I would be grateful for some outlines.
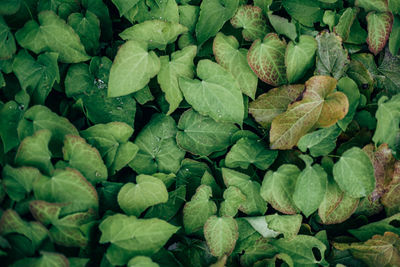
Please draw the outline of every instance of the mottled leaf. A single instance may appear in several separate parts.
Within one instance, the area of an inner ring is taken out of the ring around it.
[[[247,5],[242,5],[237,9],[236,13],[233,17],[230,22],[234,28],[243,28],[242,33],[244,39],[248,41],[253,41],[257,39],[262,39],[269,31],[266,21],[261,8],[257,6]]]

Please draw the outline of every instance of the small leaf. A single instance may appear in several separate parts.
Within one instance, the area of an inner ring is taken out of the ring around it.
[[[65,267],[69,267],[70,265],[68,260],[63,254],[52,252],[40,251],[41,256],[37,258],[32,258],[28,257],[17,261],[12,264],[13,267],[34,266],[41,267],[54,266]]]
[[[375,183],[374,170],[371,161],[365,152],[359,148],[353,147],[342,154],[340,160],[334,165],[333,170],[334,179],[338,184],[341,190],[349,194],[350,197],[357,198],[364,197],[368,195],[373,191],[375,187]]]
[[[399,194],[400,186],[400,161],[396,161],[393,168],[393,175],[392,180],[388,186],[387,185],[386,191],[382,197],[381,200],[382,203],[385,207],[386,213],[389,217],[397,213],[399,213],[400,203],[400,198],[399,200],[400,192]],[[391,173],[391,169],[387,170],[385,167],[385,172]]]
[[[37,178],[41,176],[41,174],[39,170],[35,168],[23,166],[24,167],[14,168],[9,165],[5,165],[2,171],[2,180],[5,190],[10,198],[15,201],[20,201],[24,199],[33,189],[33,185]]]
[[[165,203],[158,204],[149,208],[144,217],[145,218],[151,218],[155,217],[168,221],[172,219],[180,210],[181,206],[185,203],[186,190],[186,186],[179,186],[176,190],[172,191],[170,191],[168,197],[168,201]]]
[[[271,229],[278,232],[283,233],[285,238],[290,238],[295,237],[298,233],[300,229],[303,217],[299,214],[295,215],[281,215],[275,214],[273,215],[269,215],[265,216],[265,219],[270,229]]]
[[[277,237],[280,233],[270,229],[266,220],[266,217],[264,216],[259,216],[257,217],[245,217],[244,220],[245,220],[260,234],[265,238],[273,238]]]
[[[0,17],[0,40],[4,40],[3,41],[0,45],[0,60],[6,60],[12,58],[13,54],[15,54],[16,50],[16,46],[14,37],[8,26],[4,20],[3,17]]]
[[[367,12],[370,11],[376,11],[383,12],[388,11],[388,5],[387,0],[358,0],[355,2],[356,6],[361,7]]]
[[[334,32],[341,37],[343,41],[347,40],[350,34],[353,23],[356,18],[358,11],[356,8],[347,8],[340,17],[339,22],[334,28]]]
[[[376,234],[382,235],[386,232],[392,232],[398,235],[400,234],[400,230],[398,226],[398,222],[400,221],[400,214],[396,214],[394,215],[386,218],[379,221],[373,222],[355,229],[347,230],[358,239],[362,241],[366,241],[371,238]]]
[[[204,226],[204,233],[207,244],[210,249],[213,256],[220,257],[231,254],[235,246],[236,242],[238,238],[238,226],[236,222],[233,218],[229,217],[219,217],[213,216],[209,218]]]
[[[248,41],[253,41],[257,39],[262,39],[269,31],[266,21],[261,8],[257,6],[247,5],[242,5],[237,9],[236,13],[233,17],[230,22],[234,28],[243,28],[242,33],[244,39]]]
[[[20,105],[14,101],[9,101],[0,107],[0,139],[1,139],[4,152],[5,153],[18,146],[20,140],[18,137],[17,127],[19,122],[22,118],[24,114],[24,111],[20,109]]]
[[[283,6],[289,15],[304,25],[309,27],[313,27],[315,22],[322,20],[323,10],[320,6],[319,1],[309,0],[283,0]]]
[[[224,191],[223,196],[224,200],[225,201],[221,202],[219,213],[220,216],[229,216],[234,217],[237,213],[240,207],[241,203],[245,201],[246,200],[246,196],[242,193],[240,189],[234,186],[230,186],[225,190]]]
[[[349,102],[349,110],[345,117],[342,120],[338,121],[338,125],[344,132],[353,119],[360,101],[360,93],[357,85],[353,80],[348,77],[342,77],[338,82],[338,91],[342,92],[346,95]],[[350,65],[351,67],[351,62]]]
[[[307,152],[308,149],[312,157],[324,156],[327,155],[335,149],[338,136],[342,133],[341,129],[338,126],[334,125],[327,128],[323,128],[319,130],[309,133],[300,138],[297,144],[298,148],[303,152]]]
[[[262,41],[258,39],[254,41],[248,52],[247,59],[250,66],[256,75],[264,82],[273,86],[278,86],[286,83],[287,82],[285,65],[284,60],[285,57],[286,43],[284,40],[280,40],[277,34],[273,33],[268,33]]]
[[[168,200],[168,192],[166,188],[164,183],[159,179],[152,176],[146,175],[140,175],[136,177],[136,184],[130,183],[126,183],[121,189],[118,194],[118,202],[121,208],[126,214],[138,216],[145,210],[149,207],[162,203],[166,203]]]
[[[284,35],[286,36],[293,41],[297,38],[297,32],[295,24],[288,21],[288,19],[275,15],[272,14],[272,12],[268,12],[268,17],[269,21],[275,30],[279,35]],[[265,35],[261,37],[259,38],[261,38],[265,36]]]
[[[148,48],[146,43],[131,40],[127,42],[120,47],[111,68],[108,85],[108,97],[114,97],[123,96],[138,91],[147,85],[151,78],[155,76],[160,70],[160,61],[156,54],[152,51],[148,52]]]
[[[393,20],[393,15],[389,12],[381,13],[371,12],[366,17],[368,25],[368,35],[367,42],[370,50],[373,54],[377,55],[385,46],[392,28]]]
[[[133,258],[127,263],[127,266],[130,267],[159,267],[159,265],[157,263],[153,262],[151,258],[150,257],[142,256],[137,256]]]

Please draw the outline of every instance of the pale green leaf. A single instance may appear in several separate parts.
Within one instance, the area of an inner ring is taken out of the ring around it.
[[[253,41],[257,39],[262,39],[270,31],[267,25],[266,20],[263,14],[263,10],[257,6],[247,5],[243,5],[238,8],[236,13],[233,17],[230,22],[234,28],[243,28],[242,33],[244,39],[248,41]]]
[[[235,220],[231,217],[219,217],[213,216],[209,218],[204,226],[204,233],[207,244],[210,249],[212,255],[217,257],[221,257],[224,255],[229,255],[233,250],[235,246],[236,242],[238,238],[238,226]]]
[[[294,23],[288,21],[288,19],[275,15],[272,14],[272,12],[268,12],[268,17],[269,21],[275,30],[279,35],[284,35],[286,36],[294,42],[297,37],[297,32],[296,27]]]
[[[376,56],[385,46],[389,37],[392,28],[393,20],[393,15],[389,12],[382,13],[370,12],[366,18],[368,26],[368,36],[367,41],[370,51]]]
[[[305,152],[308,150],[313,157],[323,156],[327,155],[335,149],[338,136],[342,133],[341,129],[338,126],[334,125],[327,128],[323,128],[319,130],[309,133],[300,138],[297,144],[298,148],[303,152]]]

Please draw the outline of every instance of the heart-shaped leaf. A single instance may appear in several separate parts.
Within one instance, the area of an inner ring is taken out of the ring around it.
[[[219,217],[213,216],[209,218],[204,226],[204,233],[207,244],[210,249],[213,256],[220,257],[231,254],[235,246],[236,242],[238,238],[238,226],[235,220],[231,217]]]
[[[390,34],[392,28],[393,20],[393,15],[389,12],[381,13],[371,12],[366,17],[368,25],[368,35],[367,42],[370,50],[373,54],[377,55],[385,46]]]
[[[236,13],[233,17],[230,22],[234,28],[243,28],[242,33],[244,39],[248,41],[253,41],[257,39],[262,39],[269,31],[263,12],[261,8],[257,6],[247,5],[243,5],[238,8]]]

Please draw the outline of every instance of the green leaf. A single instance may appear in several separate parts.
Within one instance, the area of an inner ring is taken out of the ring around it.
[[[216,204],[210,198],[212,195],[212,190],[210,186],[204,185],[200,185],[197,189],[191,200],[185,204],[183,211],[183,223],[185,230],[186,234],[198,233],[202,233],[203,227],[209,217],[216,214],[217,210]]]
[[[204,162],[193,160],[194,159],[184,158],[181,163],[180,168],[176,176],[176,185],[178,186],[182,185],[186,185],[187,189],[187,196],[190,197],[194,194],[198,186],[202,184],[202,181],[206,180],[211,180],[211,178],[207,177],[203,180],[203,177],[207,171],[210,175],[212,172],[208,165]],[[206,183],[214,189],[216,187],[211,184]]]
[[[140,0],[112,0],[112,2],[117,8],[121,17],[124,16],[125,16],[137,5]]]
[[[9,101],[0,107],[0,136],[3,146],[4,152],[6,153],[17,146],[21,140],[18,138],[17,128],[19,122],[23,116],[24,112],[21,108],[24,108],[14,101]]]
[[[237,213],[240,207],[241,203],[245,201],[246,200],[246,196],[242,193],[240,189],[234,186],[230,186],[225,190],[224,191],[223,196],[224,200],[225,201],[221,202],[219,213],[220,216],[229,216],[234,217]]]
[[[392,28],[393,20],[393,16],[390,12],[380,13],[371,12],[367,15],[366,19],[368,24],[368,36],[367,41],[369,49],[376,56],[385,46],[390,34]]]
[[[355,2],[356,6],[363,8],[366,12],[371,11],[376,11],[383,12],[388,11],[388,5],[387,0],[358,0]]]
[[[295,190],[293,196],[293,200],[295,204],[303,213],[308,218],[313,212],[317,210],[323,200],[326,191],[327,179],[327,175],[323,168],[319,165],[315,164],[311,166],[312,160],[309,156],[303,155],[300,157],[306,162],[306,167],[299,175],[296,182]]]
[[[259,124],[265,128],[269,128],[274,118],[278,115],[285,112],[289,104],[296,100],[301,94],[304,90],[304,85],[283,85],[283,86],[269,90],[267,93],[262,94],[254,101],[249,103],[249,112]]]
[[[44,267],[56,266],[63,267],[69,267],[70,265],[68,260],[63,254],[52,252],[40,251],[41,256],[38,258],[26,258],[19,260],[15,262],[10,266],[15,267],[20,267],[27,266]]]
[[[126,183],[121,189],[118,194],[118,202],[121,208],[126,214],[138,216],[145,210],[149,207],[162,203],[166,203],[168,200],[168,192],[166,187],[164,183],[159,179],[152,176],[146,175],[140,175],[136,177],[136,184],[132,183]]]
[[[175,173],[179,170],[180,164],[186,153],[178,147],[175,140],[177,130],[175,122],[171,117],[160,114],[155,114],[149,122],[141,131],[137,136],[134,142],[139,148],[139,150],[135,157],[128,165],[140,174],[152,174],[156,172]]]
[[[270,170],[265,174],[261,187],[260,194],[263,198],[266,201],[275,209],[285,214],[294,214],[298,212],[298,209],[295,204],[293,200],[293,194],[295,190],[296,181],[300,173],[300,171],[297,166],[290,164],[283,164],[274,172]]]
[[[4,186],[6,192],[11,199],[15,201],[20,201],[27,197],[32,190],[33,189],[33,185],[37,178],[41,176],[41,174],[39,170],[35,168],[31,167],[25,167],[14,168],[9,165],[5,165],[2,171],[2,182]]]
[[[29,166],[38,168],[41,171],[46,174],[51,174],[54,169],[51,160],[52,155],[48,147],[49,142],[52,134],[49,130],[38,130],[33,136],[29,136],[23,139],[17,151],[15,158],[15,164],[21,166]]]
[[[309,27],[313,27],[315,22],[321,21],[323,14],[323,10],[318,2],[313,0],[283,0],[283,6],[289,15],[304,25]]]
[[[235,145],[233,145],[231,149],[227,154],[225,160],[226,167],[233,168],[239,167],[243,169],[247,169],[252,163],[257,169],[266,170],[275,160],[278,155],[278,152],[267,149],[267,145],[261,140],[257,140],[250,138],[245,137],[238,140]]]
[[[0,40],[4,40],[0,43],[0,60],[4,60],[12,58],[16,51],[16,46],[14,37],[7,24],[4,20],[3,17],[0,17]]]
[[[112,65],[108,85],[108,97],[116,97],[126,95],[138,91],[147,85],[151,78],[155,76],[160,70],[161,65],[158,56],[152,51],[148,52],[147,44],[133,40],[127,42],[120,47]]]
[[[198,21],[196,25],[196,31],[195,29],[198,44],[201,45],[211,37],[215,36],[219,31],[227,20],[231,19],[235,14],[239,4],[239,0],[221,0],[205,0],[201,2],[200,9],[200,13]]]
[[[179,10],[177,2],[174,0],[162,0],[160,4],[159,0],[154,1],[139,1],[138,5],[137,14],[135,14],[134,19],[139,22],[143,22],[147,20],[152,20],[155,18],[162,20],[178,23],[179,21]]]
[[[214,39],[213,46],[213,51],[217,62],[234,76],[238,82],[241,90],[244,94],[248,95],[250,98],[254,99],[257,88],[258,78],[253,72],[248,64],[247,59],[247,55],[248,51],[244,48],[239,49],[239,43],[234,36],[226,36],[222,33],[218,33]]]
[[[266,217],[264,216],[259,216],[257,217],[245,217],[244,220],[246,220],[259,234],[265,238],[276,238],[280,233],[270,229],[267,222],[266,221]]]
[[[153,262],[151,258],[150,257],[142,256],[137,256],[128,261],[127,267],[159,267],[159,265],[157,263]]]
[[[302,78],[309,69],[314,65],[315,53],[317,49],[317,43],[313,37],[307,35],[303,35],[299,37],[299,42],[296,44],[292,41],[288,44],[285,55],[285,61],[287,78],[289,83],[293,83],[297,81]]]
[[[200,113],[202,115],[207,115],[217,121],[228,122],[233,122],[241,124],[243,120],[244,110],[243,100],[239,85],[233,76],[233,75],[217,64],[209,60],[200,60],[197,66],[197,76],[203,80],[201,81],[196,79],[194,80],[188,78],[182,77],[179,78],[179,84],[187,102],[192,105],[193,109]]]
[[[34,102],[43,105],[55,82],[60,83],[60,77],[57,61],[58,57],[58,53],[44,53],[38,56],[37,61],[25,50],[21,50],[14,59],[13,66],[13,71],[17,77],[21,85],[22,89],[31,94]]]
[[[135,254],[150,255],[158,251],[169,239],[173,234],[177,232],[179,228],[164,221],[156,218],[148,219],[139,219],[134,216],[129,216],[122,214],[115,214],[104,219],[99,226],[101,233],[100,244],[111,242],[110,250],[113,245],[129,251]]]
[[[235,220],[231,217],[219,217],[213,216],[209,218],[204,226],[204,233],[207,244],[210,249],[212,255],[217,257],[221,257],[224,255],[229,255],[233,250],[235,246],[236,242],[238,238],[238,226]]]
[[[349,63],[348,54],[347,50],[342,47],[342,43],[341,38],[334,33],[322,32],[316,38],[318,46],[317,52],[316,71],[315,73],[318,75],[329,75],[333,77],[338,80],[343,76],[347,69]]]
[[[21,1],[19,0],[5,0],[0,3],[0,15],[10,15],[14,14],[20,9],[21,5]]]
[[[339,120],[346,116],[348,109],[348,101],[346,95],[340,92],[333,91],[336,86],[337,81],[333,78],[326,76],[314,76],[307,81],[305,85],[306,87],[301,100],[290,104],[287,111],[274,118],[271,125],[270,136],[271,149],[290,149],[297,144],[301,137],[315,127],[328,127],[334,124]]]
[[[308,150],[313,157],[324,156],[329,154],[335,149],[338,136],[341,134],[342,130],[338,126],[334,125],[327,128],[323,128],[319,130],[309,133],[300,138],[297,144],[298,147],[302,152],[306,152]]]
[[[324,258],[324,254],[326,247],[323,243],[316,238],[312,236],[302,235],[298,235],[292,238],[283,238],[271,241],[272,245],[278,249],[282,253],[288,254],[292,259],[295,265],[309,265],[322,264],[325,262]],[[319,259],[315,258],[313,251],[314,249],[318,250],[320,255]]]
[[[357,84],[351,79],[347,77],[342,77],[338,82],[338,90],[342,92],[347,96],[349,103],[349,110],[345,117],[342,120],[338,121],[338,125],[344,132],[353,119],[360,101],[360,93]]]
[[[171,54],[171,60],[166,56],[160,57],[161,67],[160,71],[157,76],[157,80],[160,85],[161,89],[165,94],[165,98],[169,104],[169,109],[167,115],[168,115],[175,111],[179,106],[183,98],[180,87],[178,81],[178,77],[184,77],[192,79],[194,75],[194,66],[193,61],[196,55],[197,51],[197,46],[188,46],[180,50],[175,52]]]
[[[400,14],[400,3],[394,0],[388,0],[388,2],[389,10],[394,14]]]
[[[279,39],[278,35],[274,33],[268,33],[262,41],[259,39],[253,42],[252,46],[251,46],[247,56],[248,63],[257,76],[264,82],[273,86],[278,86],[287,83],[285,64],[284,62],[286,46],[286,42]]]
[[[68,205],[63,208],[63,214],[70,214],[76,212],[86,211],[89,209],[97,210],[99,205],[98,195],[95,189],[77,170],[69,168],[57,169],[51,178],[44,177],[35,183],[34,188],[34,193],[36,198],[42,200],[53,203],[67,203]]]
[[[104,163],[97,149],[87,144],[85,140],[79,136],[67,135],[64,140],[63,153],[63,159],[68,162],[69,166],[76,169],[81,172],[86,179],[93,184],[99,183],[99,182],[107,180],[108,175],[107,168]]]
[[[179,10],[179,23],[184,26],[187,27],[190,33],[194,33],[196,25],[200,10],[200,7],[198,6],[186,4],[187,5],[180,5],[178,6]]]
[[[388,50],[387,51],[386,49],[384,58],[381,64],[378,69],[379,73],[375,73],[377,75],[381,74],[385,77],[383,79],[383,83],[384,91],[388,94],[386,95],[391,96],[400,92],[400,80],[399,75],[396,74],[400,71],[400,58],[396,56],[392,56]]]
[[[246,197],[246,201],[242,202],[239,208],[239,210],[249,215],[262,215],[266,212],[267,208],[267,204],[260,194],[260,186],[258,182],[252,181],[248,175],[226,168],[222,168],[222,174],[224,182],[227,187],[232,186],[239,188]]]
[[[172,219],[179,211],[181,207],[184,203],[185,202],[186,190],[186,186],[179,186],[176,190],[172,191],[170,191],[168,197],[168,201],[165,203],[158,204],[149,208],[144,217],[146,218],[150,218],[155,217],[168,221]]]
[[[279,35],[284,35],[286,36],[294,42],[297,37],[297,32],[295,24],[292,23],[288,21],[288,19],[275,15],[272,14],[272,12],[268,12],[268,17],[269,21],[275,30]],[[259,38],[261,38],[265,36],[265,35],[261,37]]]
[[[179,121],[178,126],[179,131],[177,132],[176,141],[181,148],[193,154],[207,156],[214,152],[223,150],[231,145],[231,138],[234,133],[238,131],[238,129],[234,124],[214,121],[212,118],[201,115],[192,109],[190,109],[183,113]]]
[[[85,47],[86,51],[91,54],[96,54],[99,47],[100,29],[100,21],[98,17],[93,13],[91,11],[87,10],[85,15],[78,13],[72,13],[68,18],[68,25],[70,25],[79,36],[82,43]]]
[[[347,193],[350,197],[357,198],[368,196],[375,188],[375,183],[374,170],[371,161],[365,152],[359,148],[353,147],[342,154],[340,160],[334,165],[333,170],[334,179],[338,184],[341,190]]]
[[[230,22],[234,28],[243,28],[242,32],[243,38],[247,41],[253,41],[257,39],[262,39],[269,31],[266,21],[261,8],[257,6],[247,5],[242,5],[237,9],[236,13],[232,18]]]
[[[373,222],[355,229],[347,230],[358,239],[362,241],[366,241],[375,235],[382,235],[386,232],[392,232],[398,235],[400,234],[400,229],[396,226],[400,219],[400,214],[396,214],[392,216],[391,216],[379,221]]]
[[[394,17],[394,22],[393,20],[392,30],[390,34],[389,41],[389,49],[391,54],[395,56],[399,54],[400,46],[400,19],[399,15],[395,16]]]
[[[400,240],[398,235],[387,231],[384,235],[375,235],[369,240],[365,242],[361,243],[353,243],[349,244],[343,243],[333,243],[334,247],[340,250],[349,250],[354,257],[359,259],[371,266],[381,265],[386,266],[395,266],[399,264],[400,258]]]
[[[350,34],[353,23],[356,18],[358,11],[356,8],[347,8],[343,13],[340,18],[338,23],[334,28],[334,32],[341,37],[344,42],[348,39]]]
[[[295,215],[281,215],[275,214],[273,215],[269,215],[265,216],[266,223],[267,223],[269,228],[273,230],[278,232],[283,233],[285,238],[290,238],[295,237],[298,233],[300,229],[302,220],[303,217],[299,214]]]
[[[186,27],[180,24],[161,20],[150,20],[143,22],[126,29],[118,35],[124,40],[131,40],[146,43],[149,50],[157,48],[161,50],[165,50],[167,44],[175,42],[178,36],[189,31]]]
[[[19,44],[23,47],[32,51],[37,54],[43,52],[55,52],[59,54],[59,60],[64,63],[76,63],[88,60],[89,56],[87,55],[79,37],[70,26],[66,24],[64,20],[60,19],[53,11],[41,11],[38,16],[39,24],[33,20],[27,22],[24,27],[16,32],[15,36]]]

